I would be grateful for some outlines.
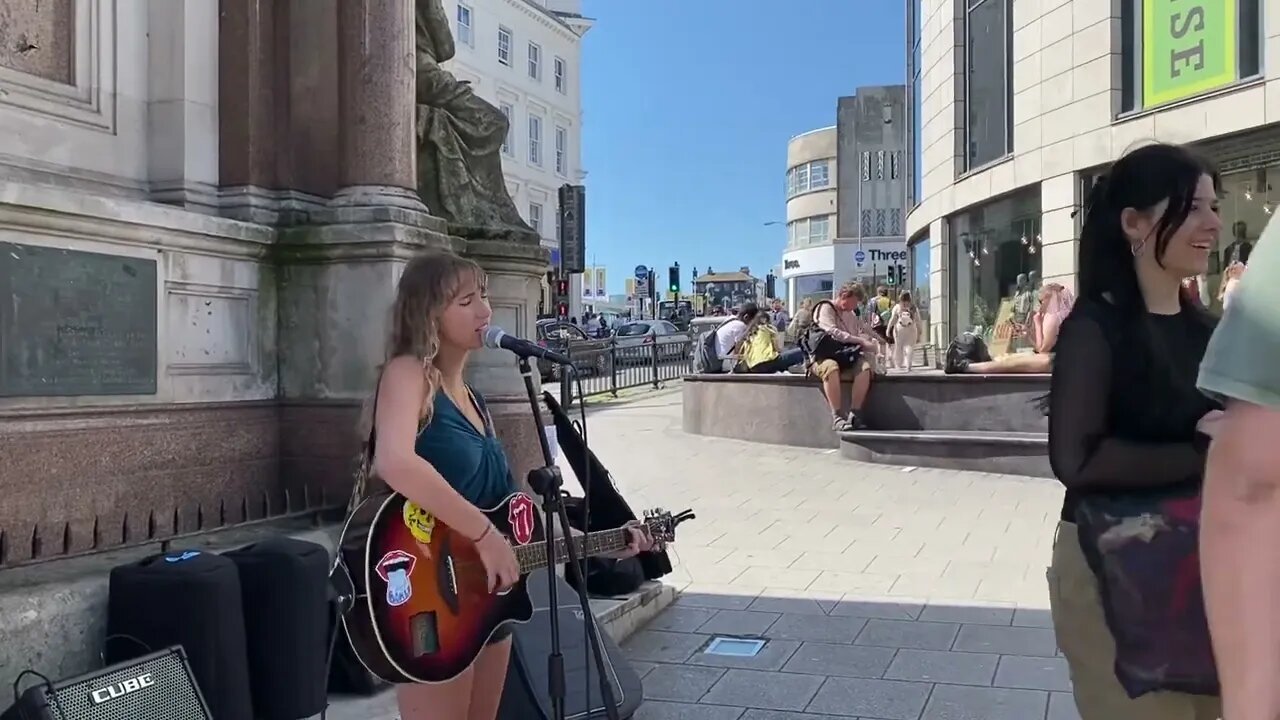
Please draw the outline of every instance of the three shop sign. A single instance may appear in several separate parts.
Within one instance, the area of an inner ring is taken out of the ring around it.
[[[1142,102],[1144,107],[1165,104],[1230,84],[1238,79],[1238,0],[1142,0],[1143,85]]]

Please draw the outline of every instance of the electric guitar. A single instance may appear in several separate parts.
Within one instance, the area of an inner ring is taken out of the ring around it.
[[[368,498],[355,508],[344,527],[337,560],[332,577],[339,596],[348,599],[341,621],[355,654],[370,672],[389,683],[440,683],[452,679],[469,668],[493,634],[502,624],[528,622],[535,610],[526,586],[528,574],[549,564],[540,507],[525,493],[514,493],[494,508],[483,512],[512,545],[521,571],[517,584],[502,593],[489,593],[486,571],[473,543],[398,493]],[[627,526],[572,538],[578,557],[625,550],[631,537]],[[673,541],[676,525],[695,516],[689,510],[676,515],[658,509],[645,513],[642,529],[659,544]],[[556,564],[567,562],[569,556],[563,537],[553,543]]]

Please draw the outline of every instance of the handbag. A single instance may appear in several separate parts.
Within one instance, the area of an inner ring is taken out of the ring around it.
[[[817,321],[819,309],[823,304],[835,305],[829,301],[823,301],[816,304],[812,310],[814,320],[799,343],[802,349],[812,362],[820,362],[826,360],[834,360],[842,370],[856,366],[862,354],[862,347],[858,345],[852,345],[840,342],[820,327]]]
[[[1074,512],[1082,551],[1098,582],[1105,617],[1116,646],[1115,675],[1131,699],[1156,691],[1171,691],[1216,697],[1220,691],[1204,603],[1199,566],[1198,541],[1201,498],[1197,489],[1128,493],[1090,494],[1082,498]]]

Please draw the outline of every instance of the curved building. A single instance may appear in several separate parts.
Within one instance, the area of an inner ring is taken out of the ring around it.
[[[1021,0],[966,0],[960,3],[907,0],[910,151],[907,228],[912,279],[929,281],[932,341],[942,345],[959,332],[976,329],[999,339],[1002,327],[1025,311],[1036,285],[1047,281],[1075,287],[1079,218],[1074,214],[1105,165],[1136,145],[1154,140],[1191,143],[1217,164],[1224,174],[1223,239],[1200,286],[1203,300],[1215,306],[1221,268],[1259,236],[1280,195],[1280,68],[1266,69],[1262,52],[1280,32],[1280,13],[1262,13],[1262,0],[1239,0],[1198,8],[1198,25],[1175,4],[1134,0],[1038,3]]]
[[[797,135],[788,142],[786,182],[787,201],[786,208],[787,245],[783,257],[782,276],[786,284],[786,295],[793,308],[797,298],[818,294],[831,295],[835,266],[834,240],[837,228],[837,132],[835,125]]]

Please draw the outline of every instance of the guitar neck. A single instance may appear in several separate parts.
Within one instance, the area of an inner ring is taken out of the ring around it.
[[[596,532],[572,538],[573,545],[576,555],[580,558],[587,554],[596,555],[618,551],[626,548],[629,543],[629,533],[626,527]],[[513,548],[522,574],[548,566],[545,542],[535,542],[526,545]],[[558,538],[552,543],[556,564],[568,563],[569,555],[565,538]]]

